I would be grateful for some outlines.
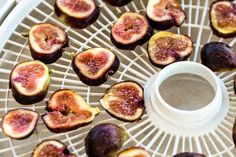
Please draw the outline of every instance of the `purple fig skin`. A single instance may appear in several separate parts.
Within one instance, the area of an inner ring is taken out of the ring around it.
[[[129,44],[125,44],[125,45],[116,41],[113,36],[111,32],[111,40],[114,46],[115,46],[120,49],[125,50],[133,50],[137,47],[135,46],[141,45],[145,43],[149,40],[153,33],[153,30],[151,26],[149,25],[148,29],[144,37],[137,41],[133,43]]]
[[[17,65],[21,64],[22,63],[27,62],[29,61],[25,61],[20,63],[19,63],[15,65],[10,74],[9,85],[9,87],[12,91],[12,95],[17,102],[23,105],[28,105],[40,102],[41,101],[46,97],[48,91],[49,85],[49,83],[47,87],[48,88],[46,88],[39,93],[33,94],[35,95],[30,95],[30,96],[22,94],[21,91],[20,92],[17,88],[16,89],[14,85],[12,85],[11,80],[12,73]],[[50,74],[48,74],[48,77],[50,77]]]
[[[233,83],[234,89],[233,87],[234,90],[235,95],[236,93],[236,75],[234,75],[234,85]]]
[[[19,138],[15,138],[11,136],[9,137],[16,140],[22,140],[27,138],[31,136],[34,132],[35,128],[36,128],[39,117],[39,113],[35,111],[27,109],[23,109],[19,108],[17,109],[15,109],[8,111],[8,113],[12,111],[22,110],[26,110],[37,113],[38,117],[37,115],[37,121],[35,123],[33,128],[31,132],[27,134],[26,135]],[[2,132],[7,135],[8,135],[5,131],[3,126],[3,122],[5,117],[7,114],[7,112],[2,118],[1,129],[2,127]]]
[[[108,4],[119,7],[123,6],[131,2],[133,0],[102,0],[105,1],[106,3],[110,3]]]
[[[227,38],[231,38],[236,36],[236,31],[231,33],[226,34],[221,32],[216,28],[214,27],[211,19],[212,18],[210,12],[211,14],[212,8],[212,6],[218,2],[220,1],[216,1],[212,3],[210,7],[209,13],[210,25],[212,29],[213,33],[219,37]],[[235,10],[236,10],[236,5],[232,2],[232,5]],[[234,1],[232,0],[226,0],[228,1]]]
[[[125,131],[121,128],[114,124],[108,123],[104,123],[106,124],[100,124],[91,129],[86,138],[85,139],[85,145],[86,153],[88,156],[89,157],[109,157],[114,156],[115,153],[122,147],[123,143],[126,139],[127,138],[126,135]]]
[[[139,107],[142,108],[142,114],[136,119],[130,119],[119,117],[116,115],[110,112],[108,111],[110,110],[104,109],[106,110],[108,114],[117,119],[125,122],[133,122],[141,120],[141,116],[142,117],[144,113],[146,108],[144,100],[143,100],[139,102]],[[144,91],[143,87],[139,84],[137,82],[131,81],[121,81],[123,82],[116,83],[114,84],[106,90],[104,94],[101,99],[103,99],[109,92],[113,87],[114,86],[120,83],[128,83],[132,82],[130,83],[135,83],[139,85],[142,90],[143,91]]]
[[[236,56],[231,47],[228,45],[224,43],[218,42],[213,42],[205,44],[201,51],[201,58],[202,64],[206,66],[213,71],[217,71],[228,70],[234,69],[236,66]]]
[[[95,10],[93,12],[89,17],[83,18],[79,18],[73,17],[64,12],[58,7],[57,3],[55,3],[54,8],[55,13],[59,18],[62,17],[63,17],[63,22],[64,22],[74,28],[81,29],[85,28],[89,26],[95,22],[98,18],[100,14],[100,9],[101,11],[100,7],[97,6],[97,4],[95,4],[96,6]]]
[[[115,56],[115,59],[111,67],[105,71],[103,73],[98,79],[93,79],[86,77],[76,65],[75,62],[76,62],[75,59],[76,58],[75,56],[72,62],[72,67],[76,74],[77,74],[81,81],[87,85],[92,86],[98,86],[102,84],[107,81],[107,80],[111,75],[115,74],[119,67],[120,63],[120,62],[117,56]]]
[[[42,144],[44,143],[51,142],[51,141],[59,143],[63,145],[64,145],[63,148],[63,153],[65,156],[63,157],[76,157],[76,155],[75,154],[71,154],[66,145],[58,140],[54,139],[47,139],[45,140],[44,140],[37,145],[34,149],[32,155],[32,157],[38,157],[41,155],[38,156],[36,153],[37,148]]]
[[[192,153],[186,152],[188,153],[180,153],[176,155],[172,156],[175,157],[207,157],[205,155],[197,153]]]
[[[68,36],[66,32],[63,32],[66,34],[64,34],[66,38],[64,42],[62,43],[60,48],[57,50],[51,53],[44,53],[38,52],[32,47],[34,47],[32,43],[30,42],[29,41],[29,46],[31,53],[32,58],[35,60],[39,60],[46,64],[50,64],[55,62],[61,57],[63,52],[63,48],[65,48],[69,46],[69,41]],[[53,25],[54,27],[58,27],[60,29],[58,26]],[[41,23],[39,24],[35,24],[37,25],[41,25]],[[48,23],[43,23],[46,24]],[[52,25],[51,23],[50,25]]]

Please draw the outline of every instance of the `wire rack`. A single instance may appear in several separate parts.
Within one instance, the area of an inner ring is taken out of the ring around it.
[[[114,47],[110,40],[110,30],[112,25],[120,14],[127,11],[140,12],[145,11],[148,0],[135,0],[126,6],[121,8],[113,7],[102,2],[102,0],[97,0],[97,4],[102,8],[99,19],[92,25],[85,29],[80,30],[71,28],[60,21],[54,13],[54,0],[23,0],[13,12],[11,17],[7,17],[4,27],[9,29],[0,28],[0,51],[0,118],[9,110],[17,108],[26,108],[34,110],[41,114],[45,112],[45,103],[53,92],[58,89],[63,88],[71,89],[79,93],[87,102],[93,106],[97,106],[101,109],[99,104],[99,100],[110,85],[123,80],[132,80],[137,82],[144,86],[148,79],[160,70],[150,64],[147,56],[146,47],[148,45],[139,46],[133,51],[128,51],[120,50]],[[67,144],[70,151],[81,157],[86,157],[84,144],[84,140],[89,130],[95,125],[101,123],[109,122],[117,124],[125,128],[129,138],[123,146],[124,148],[135,145],[143,147],[150,153],[152,157],[168,157],[180,152],[197,152],[216,157],[236,157],[236,151],[232,138],[232,129],[236,114],[236,98],[233,92],[233,76],[236,72],[224,72],[220,73],[216,73],[226,86],[229,98],[229,106],[225,115],[216,127],[202,135],[190,136],[178,136],[173,133],[168,133],[152,123],[146,113],[143,115],[142,120],[132,123],[121,122],[111,117],[103,110],[95,119],[93,123],[70,132],[54,134],[48,130],[40,119],[34,134],[24,140],[13,140],[5,136],[0,128],[0,157],[26,157],[31,156],[32,151],[39,142],[45,139],[58,139]],[[98,87],[92,87],[84,85],[73,71],[71,67],[71,56],[66,53],[55,63],[49,65],[49,68],[54,70],[50,86],[46,100],[39,103],[25,106],[16,103],[9,88],[9,74],[14,65],[21,61],[33,59],[31,57],[27,38],[21,37],[21,32],[28,32],[32,25],[43,22],[48,22],[56,24],[65,30],[69,34],[70,46],[65,51],[77,53],[92,47],[105,47],[111,49],[119,58],[121,62],[119,70],[105,83]],[[188,17],[182,27],[169,29],[170,31],[191,36],[194,43],[194,53],[190,56],[189,61],[200,62],[199,53],[204,44],[211,41],[219,41],[227,43],[236,50],[236,38],[227,39],[219,38],[212,34],[209,24],[209,7],[212,2],[211,0],[182,0],[181,3]],[[23,17],[12,16],[18,14]]]

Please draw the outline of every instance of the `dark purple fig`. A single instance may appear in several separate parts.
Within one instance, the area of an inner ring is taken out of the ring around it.
[[[73,130],[92,122],[95,117],[100,111],[97,107],[95,108],[90,107],[83,99],[81,96],[71,90],[65,89],[55,91],[47,102],[46,110],[49,112],[42,116],[42,118],[48,129],[53,132],[64,132]]]
[[[127,149],[126,149],[120,152],[115,156],[117,157],[151,157],[147,151],[142,148],[138,147],[132,147]]]
[[[39,118],[39,114],[36,112],[30,110],[24,109],[14,109],[16,110],[12,110],[5,114],[2,119],[2,130],[5,134],[6,135],[14,139],[23,139],[29,137],[33,132],[37,124],[37,122]]]
[[[48,67],[43,63],[39,61],[35,60],[33,61],[28,61],[22,62],[16,65],[15,65],[10,74],[10,81],[9,85],[12,90],[12,94],[15,99],[18,103],[25,104],[31,104],[39,102],[43,100],[46,96],[48,89],[48,88],[50,81],[50,75]]]
[[[123,6],[131,2],[133,0],[102,0],[114,6]]]
[[[55,4],[54,6],[56,15],[64,22],[71,26],[72,27],[81,29],[87,27],[93,23],[98,19],[100,13],[100,9],[95,2],[95,0],[56,0]]]
[[[184,11],[177,0],[150,0],[148,1],[147,10],[147,16],[150,23],[153,28],[161,30],[165,30],[170,28],[173,26],[175,26],[180,27],[182,24],[186,19],[186,15]]]
[[[33,152],[32,157],[76,157],[76,155],[75,154],[71,154],[68,149],[66,145],[63,143],[57,140],[53,139],[48,140],[43,141],[37,145]]]
[[[41,23],[33,26],[31,28],[29,32],[29,42],[31,54],[33,58],[33,59],[42,61],[43,62],[47,64],[53,63],[54,62],[58,60],[62,55],[62,49],[68,46],[68,37],[66,33],[61,29],[59,27],[49,23]]]
[[[226,0],[222,0],[224,1],[217,1],[213,2],[210,8],[210,21],[211,27],[214,33],[220,37],[226,37],[224,38],[230,37],[234,37],[236,34],[236,7],[234,3]]]
[[[188,153],[180,153],[176,155],[172,156],[175,157],[207,157],[205,155],[197,153],[190,153],[186,152]]]
[[[100,124],[91,129],[87,136],[85,140],[85,147],[88,157],[114,157],[114,156],[118,150],[122,147],[123,143],[126,141],[127,137],[127,136],[124,129],[114,124],[108,123],[104,123],[106,124]]]
[[[130,50],[135,49],[135,46],[144,44],[149,39],[152,34],[153,31],[149,24],[147,19],[144,16],[137,13],[129,12],[125,12],[127,13],[122,14],[112,27],[111,32],[111,40],[116,47],[120,49],[125,49]]]
[[[236,118],[235,121],[233,128],[233,139],[235,147],[236,147]]]
[[[201,59],[202,63],[213,71],[218,71],[231,70],[235,68],[236,66],[236,56],[231,47],[228,45],[224,43],[218,42],[211,42],[204,45],[201,51]]]
[[[120,63],[118,57],[111,51],[107,49],[103,48],[92,48],[87,50],[76,55],[73,60],[72,66],[75,72],[79,77],[82,82],[88,85],[93,86],[97,86],[102,84],[107,81],[108,77],[112,75],[118,70]]]
[[[161,67],[161,68],[166,66],[177,61],[179,61],[186,60],[191,54],[193,50],[193,43],[190,37],[189,37],[185,35],[180,35],[173,33],[165,31],[160,31],[151,37],[148,44],[148,54],[150,62],[156,66]]]
[[[135,121],[139,119],[140,119],[143,114],[145,109],[143,88],[137,83],[132,81],[125,81],[115,84],[108,89],[107,90],[104,95],[100,101],[101,104],[104,109],[110,114],[116,118],[120,119],[124,121]]]

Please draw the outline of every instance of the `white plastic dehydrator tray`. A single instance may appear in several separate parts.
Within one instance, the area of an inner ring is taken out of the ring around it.
[[[0,157],[26,157],[31,156],[32,151],[37,144],[45,139],[58,139],[68,145],[69,149],[80,157],[86,157],[84,144],[84,140],[89,130],[96,124],[108,122],[114,123],[124,127],[129,137],[123,146],[123,148],[136,145],[143,147],[154,157],[168,157],[180,152],[195,152],[202,153],[211,157],[236,157],[236,150],[232,138],[232,129],[236,114],[236,98],[233,89],[233,81],[234,71],[215,73],[226,88],[224,95],[227,99],[222,111],[217,118],[212,120],[213,125],[205,126],[208,128],[203,131],[190,134],[179,134],[175,130],[175,126],[167,131],[158,124],[158,118],[155,124],[146,112],[140,121],[132,123],[122,122],[113,118],[104,111],[99,104],[99,100],[110,85],[123,80],[132,80],[137,82],[144,86],[151,77],[160,71],[149,62],[146,50],[146,44],[138,47],[133,51],[128,51],[120,50],[114,47],[110,40],[110,30],[113,23],[122,12],[131,11],[136,12],[145,11],[148,0],[134,0],[126,6],[119,8],[108,5],[99,0],[96,1],[101,8],[101,13],[99,18],[94,24],[87,28],[80,30],[71,28],[60,21],[54,13],[54,0],[22,0],[6,19],[0,28],[0,118],[9,110],[17,108],[27,108],[35,110],[41,114],[45,112],[45,103],[51,94],[56,90],[62,88],[66,88],[71,89],[79,93],[87,102],[93,106],[98,106],[102,111],[95,119],[93,123],[70,132],[54,134],[49,131],[40,119],[35,132],[28,138],[24,140],[14,140],[4,135],[0,129]],[[11,91],[8,85],[9,74],[14,65],[21,61],[32,59],[30,53],[27,39],[21,36],[20,32],[28,32],[31,26],[41,22],[47,22],[54,23],[61,27],[68,33],[70,42],[70,47],[66,49],[69,52],[80,52],[85,49],[93,47],[105,47],[110,49],[116,53],[121,62],[119,70],[102,85],[98,87],[91,87],[84,85],[73,71],[71,67],[71,56],[65,53],[56,63],[49,65],[49,68],[53,70],[52,80],[47,97],[44,101],[31,105],[20,105],[13,99]],[[199,53],[202,47],[205,43],[212,41],[220,41],[229,44],[236,51],[236,38],[231,38],[227,39],[219,38],[212,34],[212,31],[209,25],[209,6],[214,1],[208,0],[180,0],[181,3],[186,13],[188,18],[180,28],[171,28],[170,31],[191,36],[194,43],[194,51],[188,60],[200,63]]]

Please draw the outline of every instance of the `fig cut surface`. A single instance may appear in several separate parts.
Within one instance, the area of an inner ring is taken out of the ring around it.
[[[97,20],[98,16],[99,18],[100,8],[95,4],[97,3],[93,0],[56,0],[54,8],[55,8],[55,12],[60,19],[71,26],[75,28],[77,28],[81,29],[87,27]]]
[[[185,21],[186,17],[184,10],[181,7],[181,6],[177,0],[150,0],[148,1],[147,10],[147,16],[151,25],[155,28],[157,29],[164,30],[168,29],[173,26],[175,26],[180,27],[184,21]]]
[[[100,101],[101,104],[104,109],[115,118],[120,119],[124,121],[129,121],[131,122],[140,119],[143,114],[145,109],[143,88],[137,83],[132,81],[124,81],[113,85],[108,89],[107,90],[104,95]]]
[[[129,148],[121,151],[115,156],[118,157],[151,157],[148,152],[144,149],[140,147],[131,147]]]
[[[29,32],[29,43],[31,54],[31,55],[35,60],[39,60],[47,64],[53,63],[54,62],[58,60],[62,55],[62,49],[68,46],[68,37],[66,33],[62,29],[57,26],[53,24],[47,23],[40,23],[33,26],[32,26]]]
[[[106,81],[107,81],[108,77],[112,75],[118,70],[120,63],[118,57],[111,51],[105,48],[92,48],[87,50],[76,55],[73,60],[72,66],[75,72],[83,83],[88,84],[86,85],[96,86],[100,85]]]
[[[127,12],[123,14],[122,14],[112,27],[111,32],[111,40],[116,47],[120,49],[126,49],[130,50],[134,49],[137,45],[141,45],[147,41],[150,37],[152,33],[152,29],[149,24],[147,19],[142,15],[137,13],[131,12]]]
[[[217,1],[213,2],[210,8],[210,21],[211,27],[214,33],[220,37],[226,37],[224,38],[233,37],[236,35],[236,7],[234,3],[230,1],[222,0],[224,1]]]
[[[186,60],[191,54],[193,50],[193,43],[189,36],[183,35],[181,35],[170,32],[164,31],[159,31],[159,32],[152,36],[148,44],[148,53],[149,59],[153,65],[160,67],[163,67],[177,61]]]
[[[37,122],[39,118],[39,114],[36,112],[30,110],[24,109],[13,109],[15,110],[11,110],[3,116],[2,123],[2,129],[5,134],[6,135],[14,139],[22,139],[26,138],[32,134],[37,124]]]
[[[95,117],[100,111],[97,107],[91,107],[84,101],[82,97],[73,91],[66,89],[63,89],[55,91],[47,102],[46,110],[49,112],[45,114],[42,117],[42,118],[44,122],[50,131],[55,132],[64,132],[76,129],[79,127],[83,126],[93,121]]]
[[[75,154],[71,154],[67,148],[67,146],[63,143],[57,140],[53,139],[48,139],[43,141],[37,145],[33,152],[32,157],[76,157],[76,155]]]
[[[10,87],[12,90],[13,97],[14,97],[16,101],[22,104],[29,104],[36,103],[44,99],[47,93],[48,88],[50,81],[50,76],[48,67],[43,63],[39,61],[35,60],[36,61],[27,61],[19,63],[13,68],[10,74]]]

